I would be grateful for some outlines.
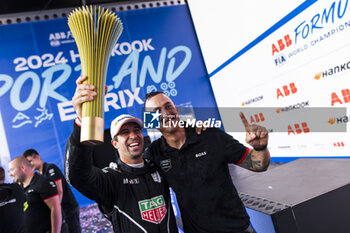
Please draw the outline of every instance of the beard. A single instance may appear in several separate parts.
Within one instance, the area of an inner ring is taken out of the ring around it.
[[[14,182],[19,183],[23,183],[26,177],[25,178],[25,174],[21,174],[19,175],[15,178],[14,179],[13,178]]]
[[[138,153],[140,154],[132,154],[131,157],[133,159],[137,159],[141,157],[142,155],[142,153]]]

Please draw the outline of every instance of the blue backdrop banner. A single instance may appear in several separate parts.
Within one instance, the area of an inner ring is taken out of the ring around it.
[[[64,150],[66,142],[71,132],[75,115],[71,102],[76,87],[75,82],[81,71],[80,59],[76,45],[67,24],[67,19],[58,19],[39,22],[25,23],[13,25],[0,26],[0,101],[1,105],[0,109],[5,137],[0,139],[8,145],[8,149],[11,158],[21,155],[28,148],[35,148],[42,157],[44,161],[57,164],[63,170]],[[195,33],[187,5],[172,6],[121,12],[119,14],[124,26],[124,30],[113,50],[108,68],[107,79],[108,92],[105,99],[105,128],[108,129],[111,122],[116,115],[126,113],[142,118],[144,97],[147,92],[161,90],[170,96],[177,105],[184,106],[216,108],[216,104]],[[80,204],[84,205],[92,202],[75,193]],[[212,117],[220,119],[218,111]]]

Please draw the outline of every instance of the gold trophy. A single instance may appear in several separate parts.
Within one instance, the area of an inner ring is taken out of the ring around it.
[[[95,6],[91,7],[83,6],[72,11],[68,18],[68,25],[76,42],[80,56],[82,75],[87,77],[84,83],[95,85],[95,90],[97,94],[93,101],[83,103],[82,108],[81,137],[81,143],[89,145],[97,145],[103,143],[104,139],[104,106],[106,79],[107,69],[109,62],[111,52],[122,32],[123,26],[119,17],[107,9]]]

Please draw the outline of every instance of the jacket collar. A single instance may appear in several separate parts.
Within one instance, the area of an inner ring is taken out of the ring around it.
[[[43,166],[42,173],[45,174],[47,169],[48,164],[45,162],[44,161]]]
[[[148,162],[144,160],[144,167],[140,168],[136,168],[129,166],[120,160],[120,158],[118,158],[117,161],[118,168],[119,170],[130,174],[137,175],[141,175],[146,173],[149,172],[151,167],[152,167]]]

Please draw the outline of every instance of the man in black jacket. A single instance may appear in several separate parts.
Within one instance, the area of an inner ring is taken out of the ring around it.
[[[168,185],[165,180],[155,168],[155,166],[144,161],[142,152],[144,143],[141,129],[143,125],[141,120],[128,115],[122,115],[117,117],[111,124],[111,134],[113,146],[118,150],[119,156],[117,163],[111,163],[109,167],[101,170],[92,165],[92,161],[93,147],[84,145],[80,143],[80,131],[81,103],[92,100],[92,98],[85,98],[88,91],[91,97],[96,95],[91,85],[82,83],[86,77],[79,77],[76,82],[77,88],[74,96],[72,102],[78,116],[75,122],[73,131],[67,143],[66,149],[65,166],[65,173],[68,180],[77,190],[87,197],[95,201],[99,204],[99,208],[112,223],[114,232],[123,232],[142,233],[146,232],[155,233],[178,232],[172,208]]]
[[[24,205],[24,212],[26,231],[30,233],[46,232],[57,233],[61,233],[62,217],[61,206],[59,200],[57,189],[55,183],[46,177],[34,172],[30,164],[22,155],[13,159],[9,164],[10,177],[11,175],[15,182],[23,184],[24,192],[26,197],[26,201]]]
[[[226,232],[239,233],[250,233],[255,232],[250,223],[249,217],[241,200],[232,182],[228,167],[229,163],[238,165],[253,171],[263,171],[267,169],[270,159],[270,155],[267,148],[268,134],[266,128],[256,125],[250,125],[242,112],[240,116],[246,131],[246,142],[255,149],[249,149],[220,129],[210,128],[198,135],[195,132],[194,128],[187,128],[181,127],[179,115],[179,111],[170,98],[160,91],[147,94],[145,101],[145,110],[161,113],[161,122],[159,131],[162,133],[162,137],[151,144],[145,152],[145,158],[149,159],[159,167],[176,194],[183,222],[185,232],[212,233],[222,233]]]
[[[54,181],[57,187],[58,192],[60,201],[64,214],[64,222],[68,225],[69,233],[81,233],[80,218],[79,219],[80,212],[80,208],[67,182],[60,169],[54,164],[46,163],[42,161],[41,157],[37,151],[33,149],[28,149],[22,154],[31,164],[35,170],[39,171],[39,173],[45,176]]]
[[[13,233],[25,233],[24,217],[23,206],[25,198],[24,192],[22,187],[15,183],[9,184],[4,183],[5,178],[5,174],[4,170],[0,165],[0,232]]]

